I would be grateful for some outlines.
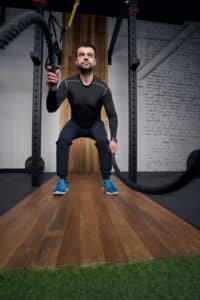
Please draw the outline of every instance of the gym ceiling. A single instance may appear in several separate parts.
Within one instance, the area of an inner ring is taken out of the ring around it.
[[[158,22],[163,22],[175,24],[181,24],[185,21],[200,22],[200,15],[198,7],[198,0],[192,0],[188,1],[180,0],[137,0],[139,11],[137,18],[143,20],[153,21]],[[119,15],[121,4],[123,0],[80,0],[80,4],[77,12],[83,14],[102,15],[112,17],[116,17]],[[48,9],[54,11],[58,11],[71,12],[75,0],[47,0],[48,4]],[[32,0],[0,0],[0,6],[22,8],[33,8]]]

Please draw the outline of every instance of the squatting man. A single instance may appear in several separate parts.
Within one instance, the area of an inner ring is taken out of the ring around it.
[[[80,137],[88,137],[94,140],[98,151],[100,167],[102,178],[102,187],[108,195],[114,195],[118,194],[118,190],[110,179],[112,164],[112,153],[116,154],[117,150],[117,141],[116,137],[117,133],[118,120],[111,92],[110,88],[99,78],[93,73],[97,62],[96,57],[96,49],[94,45],[87,43],[81,43],[76,50],[76,56],[75,63],[78,69],[78,74],[62,81],[58,88],[59,78],[58,70],[54,73],[48,67],[47,78],[47,83],[49,90],[47,97],[47,108],[48,112],[55,112],[67,97],[71,108],[71,119],[67,122],[62,130],[56,143],[56,169],[59,179],[53,192],[56,195],[64,195],[69,189],[69,184],[67,179],[68,173],[68,168],[69,150],[73,140]],[[109,120],[110,140],[108,139],[104,124],[100,117],[101,109],[103,105]]]

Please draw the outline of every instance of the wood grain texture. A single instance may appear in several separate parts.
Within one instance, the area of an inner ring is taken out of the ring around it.
[[[50,180],[24,199],[16,206],[0,217],[0,269],[10,269],[36,267],[55,267],[59,265],[72,264],[85,265],[107,263],[114,263],[188,255],[200,254],[200,231],[146,196],[127,187],[115,177],[111,176],[119,189],[119,196],[108,196],[101,188],[101,176],[92,174],[70,174],[69,178],[70,190],[63,196],[53,196],[52,191],[56,182],[56,176]]]

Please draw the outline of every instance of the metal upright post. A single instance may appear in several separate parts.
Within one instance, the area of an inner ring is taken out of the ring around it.
[[[6,10],[5,6],[2,6],[0,9],[0,26],[3,26],[5,24],[6,16]]]
[[[129,178],[135,182],[137,181],[137,83],[136,70],[139,64],[139,61],[137,57],[136,48],[136,14],[138,10],[136,4],[137,6],[137,0],[129,0],[129,7],[128,12],[129,16],[128,21],[128,40],[129,74]]]
[[[114,29],[111,40],[108,52],[108,64],[111,65],[112,63],[112,56],[113,52],[117,39],[121,26],[123,19],[124,16],[127,9],[128,0],[124,1],[124,0],[123,1],[121,5],[120,14],[117,18]]]
[[[32,118],[32,186],[41,186],[41,168],[40,164],[41,156],[41,113],[42,91],[42,78],[43,72],[42,74],[43,66],[43,33],[39,26],[35,25],[34,42],[34,51],[31,55],[34,64],[33,77],[33,95]],[[40,1],[37,4],[37,0],[32,2],[35,2],[36,11],[42,15],[44,15],[44,11]]]

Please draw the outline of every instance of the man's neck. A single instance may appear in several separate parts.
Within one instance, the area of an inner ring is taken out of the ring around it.
[[[92,73],[88,74],[84,74],[80,73],[80,77],[82,82],[83,82],[84,85],[90,85],[94,77],[93,71]]]

